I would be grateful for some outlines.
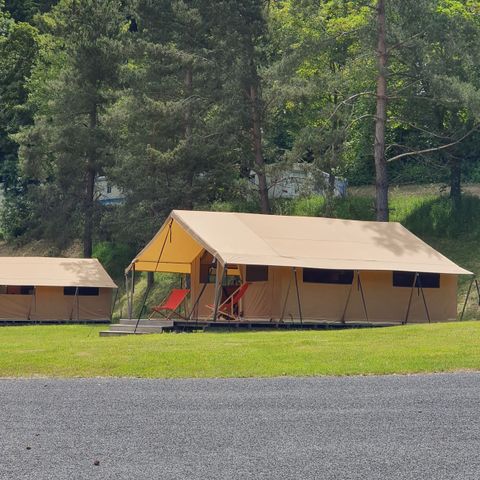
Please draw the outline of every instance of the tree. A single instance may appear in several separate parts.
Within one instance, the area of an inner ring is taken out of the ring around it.
[[[387,165],[385,157],[385,132],[387,117],[387,75],[388,77],[387,65],[386,24],[385,0],[378,0],[377,5],[377,19],[378,43],[377,47],[378,67],[376,98],[375,137],[374,153],[376,177],[376,217],[378,221],[388,221],[389,217],[388,204],[388,188]]]
[[[235,168],[241,157],[236,141],[237,118],[230,115],[231,90],[223,62],[225,35],[218,37],[213,23],[218,17],[217,7],[205,0],[190,2],[165,0],[161,2],[142,0],[136,3],[135,14],[136,31],[130,33],[129,62],[123,70],[123,90],[119,94],[109,116],[109,128],[115,135],[115,164],[107,170],[109,175],[127,196],[126,205],[117,213],[127,220],[128,228],[119,234],[127,240],[140,244],[148,238],[173,208],[196,208],[224,198],[236,176]]]
[[[42,222],[41,231],[51,237],[64,240],[82,234],[84,257],[91,257],[95,220],[97,213],[95,198],[95,179],[111,161],[111,140],[103,125],[103,116],[111,100],[111,93],[117,81],[122,45],[121,40],[126,18],[121,2],[116,0],[62,0],[43,20],[43,42],[44,48],[30,83],[31,102],[35,109],[34,125],[24,130],[18,137],[24,174],[37,184],[29,193],[35,201],[35,210]]]

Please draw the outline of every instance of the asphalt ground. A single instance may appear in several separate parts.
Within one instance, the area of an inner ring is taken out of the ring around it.
[[[82,379],[64,380],[38,379],[0,380],[0,478],[18,480],[139,479],[383,479],[480,479],[480,373],[373,377],[173,380],[109,379]]]

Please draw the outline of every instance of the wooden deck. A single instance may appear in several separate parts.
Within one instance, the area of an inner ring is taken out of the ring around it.
[[[204,330],[227,329],[337,329],[360,328],[383,327],[398,325],[397,323],[378,323],[356,322],[348,322],[344,323],[331,321],[308,321],[300,322],[299,320],[278,322],[280,321],[270,321],[262,319],[253,319],[234,321],[214,321],[202,319],[194,319],[190,320],[178,319],[167,320],[157,319],[122,319],[116,324],[111,324],[109,329],[100,332],[100,336],[115,336],[137,334],[144,334],[161,333],[171,331],[187,331]]]

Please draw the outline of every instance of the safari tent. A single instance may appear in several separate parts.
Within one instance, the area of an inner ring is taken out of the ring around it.
[[[48,257],[0,257],[0,322],[105,322],[110,320],[113,292],[117,287],[97,259],[58,258]]]
[[[156,235],[131,263],[126,271],[127,285],[132,292],[135,272],[175,272],[183,274],[184,284],[190,293],[186,301],[187,321],[218,321],[218,308],[224,298],[241,285],[248,283],[248,288],[239,303],[236,320],[240,322],[306,323],[310,322],[379,323],[385,324],[450,321],[457,318],[457,275],[470,274],[411,233],[399,223],[386,223],[323,218],[174,210]]]

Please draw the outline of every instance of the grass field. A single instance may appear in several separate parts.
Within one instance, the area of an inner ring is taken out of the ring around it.
[[[480,322],[463,322],[458,323],[422,325],[369,329],[307,331],[266,331],[169,334],[100,338],[97,332],[103,327],[91,326],[36,326],[0,328],[0,377],[143,377],[147,378],[293,376],[377,374],[402,374],[426,372],[443,372],[459,370],[480,370]]]

